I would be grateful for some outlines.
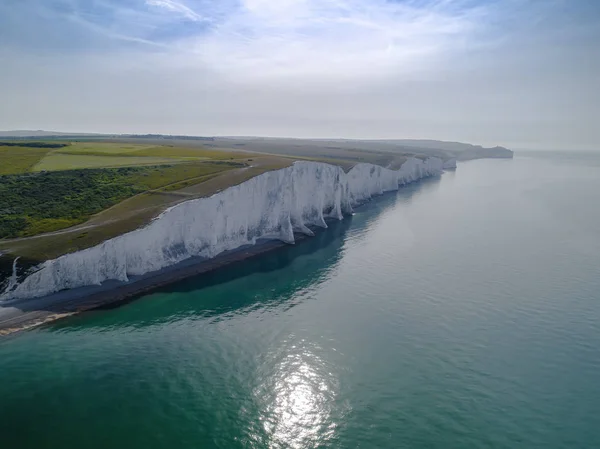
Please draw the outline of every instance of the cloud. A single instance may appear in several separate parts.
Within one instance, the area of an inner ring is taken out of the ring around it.
[[[189,0],[185,2],[173,0],[57,0],[50,3],[40,0],[25,0],[12,7],[0,6],[0,25],[7,29],[5,43],[14,46],[30,41],[31,47],[70,46],[75,48],[80,44],[92,52],[102,46],[101,37],[106,37],[105,47],[114,51],[114,40],[169,49],[174,54],[193,59],[218,71],[224,76],[240,79],[290,77],[315,79],[358,78],[371,75],[407,72],[426,67],[435,59],[459,50],[468,41],[483,40],[486,19],[490,14],[491,6],[471,5],[468,1],[428,0],[414,1],[368,0]],[[47,29],[51,27],[51,32],[37,32],[37,24]],[[71,39],[74,33],[82,38]]]
[[[233,0],[23,0],[16,2],[0,2],[0,61],[0,95],[11,108],[0,108],[0,122],[4,128],[46,128],[70,131],[296,136],[308,137],[431,138],[471,141],[475,143],[556,147],[600,145],[600,131],[595,122],[600,113],[600,58],[596,43],[600,41],[599,6],[559,0]]]
[[[487,8],[480,6],[458,8],[456,2],[439,1],[421,2],[393,2],[385,0],[371,0],[367,2],[355,0],[242,0],[240,6],[231,10],[224,20],[218,23],[206,34],[181,44],[189,46],[208,64],[227,74],[243,73],[245,77],[277,77],[281,76],[330,78],[349,77],[359,78],[363,75],[410,71],[444,53],[454,51],[481,31]]]
[[[146,4],[150,6],[154,6],[166,9],[172,12],[177,13],[190,20],[195,21],[200,21],[205,20],[203,16],[197,13],[189,7],[182,3],[172,0],[146,0]]]

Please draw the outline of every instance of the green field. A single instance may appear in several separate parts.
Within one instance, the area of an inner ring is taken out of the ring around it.
[[[32,148],[13,146],[4,146],[0,145],[0,175],[16,174],[30,171],[38,162],[46,156],[50,149],[46,148]]]
[[[97,142],[70,142],[69,145],[58,150],[58,152],[65,153],[84,153],[91,154],[98,153],[102,155],[113,154],[125,154],[157,146],[155,145],[125,144]]]
[[[24,237],[62,229],[86,221],[90,216],[110,207],[134,195],[160,188],[170,189],[171,185],[176,185],[223,172],[239,166],[239,164],[218,162],[205,162],[178,166],[163,166],[59,171],[33,174],[9,175],[0,178],[0,238]]]
[[[23,142],[0,142],[0,239],[29,237],[60,230],[79,224],[129,198],[135,197],[146,192],[151,196],[161,192],[174,192],[204,182],[232,169],[244,167],[248,154],[200,148],[182,148],[171,146],[108,142]],[[128,216],[130,211],[139,212],[135,201],[119,214]],[[158,202],[163,206],[174,201],[173,197],[167,197]],[[119,216],[113,217],[111,221],[119,221]]]
[[[0,142],[0,175],[14,174],[41,171],[73,170],[91,168],[109,168],[135,166],[159,165],[200,161],[245,159],[253,155],[249,153],[245,153],[201,147],[180,147],[167,145],[103,142]]]
[[[165,158],[145,157],[130,157],[108,156],[103,156],[79,154],[70,154],[52,153],[40,160],[36,165],[32,167],[31,171],[49,171],[72,170],[91,168],[110,168],[126,166],[155,165],[173,163],[173,160]]]
[[[200,147],[187,148],[185,147],[176,147],[172,145],[153,145],[127,144],[96,142],[74,142],[69,145],[53,152],[53,155],[69,155],[78,156],[82,155],[93,156],[109,156],[122,158],[133,157],[137,158],[142,157],[175,159],[190,160],[190,159],[213,160],[217,160],[236,159],[248,157],[247,153],[234,152],[230,151],[222,151]]]

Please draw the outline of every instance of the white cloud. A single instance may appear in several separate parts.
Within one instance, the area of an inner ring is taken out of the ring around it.
[[[190,20],[197,21],[201,21],[206,19],[184,4],[173,0],[146,0],[146,4],[150,6],[154,6],[166,9],[173,12],[178,13],[186,18]]]
[[[181,43],[182,48],[191,49],[207,64],[234,78],[272,78],[283,77],[332,79],[409,72],[429,63],[435,57],[454,50],[480,30],[486,10],[480,7],[457,9],[455,5],[445,1],[431,2],[428,7],[416,6],[412,3],[396,3],[383,0],[360,1],[354,0],[242,0],[241,6],[230,11],[226,18],[214,26],[209,33]]]
[[[0,57],[8,62],[0,73],[0,92],[11,108],[0,109],[1,127],[78,131],[328,137],[402,138],[435,138],[492,144],[526,143],[533,147],[597,147],[600,137],[597,121],[600,111],[600,53],[596,52],[600,31],[595,20],[576,15],[571,2],[531,0],[526,8],[520,0],[478,2],[485,6],[472,8],[460,0],[188,0],[179,1],[155,0],[153,5],[115,0],[96,0],[107,8],[92,11],[87,0],[70,0],[74,8],[57,10],[45,0],[31,0],[9,6],[0,1]]]

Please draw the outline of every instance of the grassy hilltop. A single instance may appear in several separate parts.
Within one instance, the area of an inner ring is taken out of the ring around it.
[[[240,142],[220,141],[213,139],[192,139],[175,136],[169,139],[155,136],[137,136],[116,138],[60,135],[37,141],[18,138],[0,140],[0,252],[36,261],[44,260],[91,246],[144,225],[168,207],[183,201],[209,195],[269,170],[290,166],[296,160],[317,160],[336,164],[348,169],[358,162],[368,162],[396,168],[406,159],[405,155],[352,149],[327,149],[311,151],[282,142],[277,145],[259,145],[241,149]]]
[[[83,142],[25,141],[13,140],[0,143],[0,250],[38,260],[42,260],[94,245],[106,239],[134,229],[146,223],[166,208],[180,201],[212,193],[228,184],[234,184],[269,169],[282,167],[289,164],[292,160],[269,157],[269,161],[252,153],[199,147],[189,148],[167,145],[90,141]],[[257,167],[251,167],[256,157]],[[203,187],[209,180],[214,182]]]

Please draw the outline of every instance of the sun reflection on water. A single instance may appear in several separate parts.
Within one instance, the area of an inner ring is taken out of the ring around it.
[[[283,357],[256,392],[257,399],[263,404],[262,421],[264,431],[268,436],[270,448],[307,448],[320,446],[334,436],[336,425],[332,415],[338,384],[336,377],[328,369],[327,364],[303,344],[302,347],[292,345],[290,352]]]

